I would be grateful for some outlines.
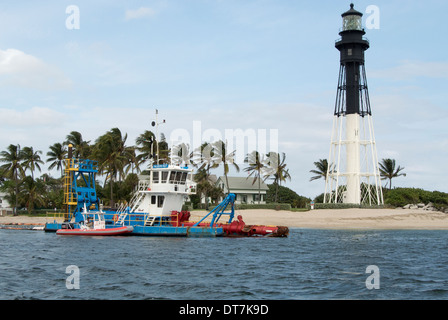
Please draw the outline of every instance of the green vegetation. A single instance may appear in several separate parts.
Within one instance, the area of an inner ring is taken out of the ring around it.
[[[400,172],[405,169],[399,166],[396,169],[396,163],[394,159],[382,159],[382,162],[379,163],[379,169],[381,177],[383,180],[388,179],[389,181],[389,190],[393,189],[392,188],[392,178],[398,177],[401,176],[406,176],[406,174],[404,173],[400,173]]]
[[[427,191],[422,189],[416,188],[397,188],[390,190],[385,190],[384,194],[385,204],[397,207],[401,207],[410,204],[414,204],[423,203],[425,204],[432,203],[435,208],[440,209],[444,208],[448,208],[448,193],[437,191]]]
[[[267,192],[267,203],[289,204],[293,208],[307,208],[307,207],[311,201],[311,199],[301,196],[292,190],[284,186],[279,186],[275,184],[268,185],[269,190]],[[273,201],[277,198],[277,201]]]

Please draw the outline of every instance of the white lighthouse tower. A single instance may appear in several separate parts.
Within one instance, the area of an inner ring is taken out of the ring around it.
[[[340,66],[330,150],[324,198],[324,203],[343,203],[373,205],[383,205],[383,198],[378,167],[378,160],[366,77],[364,53],[369,47],[369,42],[363,37],[365,32],[362,26],[362,13],[355,10],[352,3],[349,10],[342,14],[343,22],[342,31],[338,34],[342,37],[334,44],[340,52]]]

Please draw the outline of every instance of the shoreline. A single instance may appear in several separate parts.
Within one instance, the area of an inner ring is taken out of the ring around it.
[[[353,208],[349,209],[319,209],[302,212],[296,212],[280,210],[258,209],[235,210],[234,221],[240,214],[247,225],[266,225],[285,226],[291,228],[316,229],[339,229],[343,230],[358,229],[384,229],[391,230],[395,229],[406,230],[448,230],[448,214],[436,211],[426,211],[419,209],[360,209]],[[16,216],[0,216],[0,225],[21,226],[31,225],[38,226],[43,226],[46,222],[50,222],[50,218],[42,217]],[[190,221],[198,221],[208,213],[204,210],[202,211],[192,211]],[[227,216],[223,216],[220,221],[225,223]],[[210,216],[204,221],[210,221],[212,216]]]
[[[349,209],[320,209],[303,212],[280,211],[270,210],[235,210],[235,217],[242,215],[244,222],[249,225],[269,225],[286,226],[290,228],[325,229],[339,229],[343,230],[358,229],[382,229],[391,230],[395,229],[406,230],[448,230],[448,214],[436,211],[427,211],[416,209],[363,209],[351,208]],[[191,220],[194,220],[206,212],[193,212]]]

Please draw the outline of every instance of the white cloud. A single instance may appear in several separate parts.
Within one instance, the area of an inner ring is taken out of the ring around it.
[[[69,79],[57,68],[48,64],[33,56],[16,49],[8,49],[4,50],[0,50],[0,85],[10,85],[44,90],[59,89],[65,89],[71,87],[71,80]]]
[[[125,11],[125,20],[129,20],[145,18],[154,16],[156,12],[152,9],[147,7],[140,7],[140,8],[133,10],[130,9]]]

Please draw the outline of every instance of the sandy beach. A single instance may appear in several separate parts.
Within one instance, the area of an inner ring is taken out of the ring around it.
[[[302,212],[281,211],[269,210],[243,210],[235,212],[235,217],[241,214],[246,224],[273,225],[279,225],[286,226],[290,228],[308,228],[331,229],[407,229],[448,230],[448,214],[434,211],[427,211],[416,209],[334,209],[328,210],[321,209]],[[196,220],[206,212],[192,212],[192,220]]]
[[[434,211],[426,211],[418,209],[338,209],[326,210],[322,209],[303,212],[280,211],[260,209],[255,210],[237,210],[235,213],[235,218],[239,215],[243,216],[244,223],[252,225],[269,225],[286,226],[290,228],[308,228],[331,229],[415,229],[438,230],[448,230],[448,214]],[[0,224],[20,223],[27,224],[44,224],[48,221],[45,217],[10,216],[0,217]],[[207,211],[192,211],[190,221],[197,221],[205,215]],[[221,221],[224,221],[225,215]]]

